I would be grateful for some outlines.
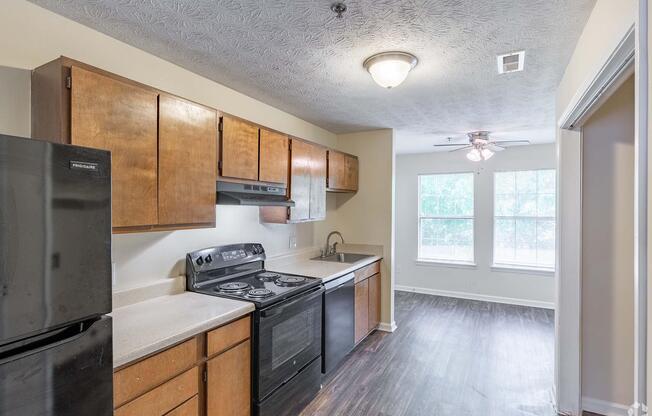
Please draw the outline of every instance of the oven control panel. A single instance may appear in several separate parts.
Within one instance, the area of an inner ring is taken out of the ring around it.
[[[243,243],[223,246],[219,246],[198,250],[187,254],[187,264],[197,273],[224,267],[247,263],[257,261],[265,260],[265,251],[261,243]]]

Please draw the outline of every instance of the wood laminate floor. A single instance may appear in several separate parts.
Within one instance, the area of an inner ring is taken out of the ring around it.
[[[397,330],[392,334],[376,331],[360,344],[345,360],[340,367],[325,379],[321,392],[300,416],[494,416],[553,416],[552,397],[554,354],[554,316],[552,311],[541,309],[402,292],[396,292],[395,298]]]

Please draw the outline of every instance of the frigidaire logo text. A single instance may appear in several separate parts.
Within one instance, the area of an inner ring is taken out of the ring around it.
[[[70,161],[70,169],[76,170],[97,171],[98,169],[98,164],[96,163],[87,162],[75,161]]]

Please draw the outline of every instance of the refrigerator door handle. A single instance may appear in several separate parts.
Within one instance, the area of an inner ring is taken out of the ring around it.
[[[23,340],[8,344],[4,346],[0,346],[0,365],[34,354],[38,353],[47,349],[71,342],[79,338],[85,334],[99,318],[92,319],[76,323],[72,325],[42,334]]]

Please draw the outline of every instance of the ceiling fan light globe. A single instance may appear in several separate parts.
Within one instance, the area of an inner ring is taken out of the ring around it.
[[[469,160],[474,162],[478,162],[482,160],[482,156],[480,152],[477,148],[474,148],[469,151],[466,156]]]
[[[494,154],[495,153],[491,150],[487,148],[485,148],[481,150],[481,156],[483,160],[487,160],[491,158]]]

